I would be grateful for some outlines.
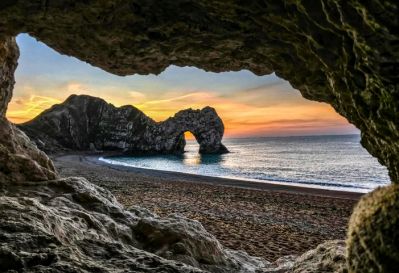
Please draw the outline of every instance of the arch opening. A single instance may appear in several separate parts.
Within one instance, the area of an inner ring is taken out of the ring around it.
[[[202,161],[201,158],[202,157],[199,151],[200,151],[200,145],[197,140],[195,136],[192,132],[188,131],[185,131],[184,134],[185,141],[186,143],[184,149],[183,160],[183,164],[186,165],[200,165]]]

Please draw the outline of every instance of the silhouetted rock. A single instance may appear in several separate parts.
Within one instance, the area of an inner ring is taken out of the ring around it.
[[[207,107],[201,110],[195,110],[189,109],[180,111],[173,117],[169,118],[163,122],[156,122],[131,105],[117,108],[101,99],[84,95],[72,95],[64,103],[55,105],[27,123],[19,125],[40,148],[48,152],[54,152],[65,149],[76,150],[117,150],[127,153],[153,154],[158,153],[183,153],[185,144],[184,132],[191,131],[200,145],[199,153],[224,153],[228,151],[221,142],[224,131],[223,123],[213,108]]]

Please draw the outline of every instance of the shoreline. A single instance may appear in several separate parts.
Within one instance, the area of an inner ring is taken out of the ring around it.
[[[303,185],[296,183],[290,185],[287,183],[271,181],[252,181],[248,179],[210,176],[195,174],[173,171],[159,170],[147,168],[142,168],[109,163],[99,159],[102,157],[106,157],[110,155],[83,155],[83,159],[90,163],[117,170],[143,174],[151,176],[160,176],[165,177],[168,179],[182,180],[194,183],[209,183],[213,185],[250,189],[286,192],[301,194],[310,194],[314,195],[357,200],[366,193],[354,191],[349,191],[337,189],[329,189],[317,186]]]
[[[111,191],[118,201],[127,208],[134,206],[139,206],[149,210],[162,217],[167,217],[172,214],[177,214],[198,221],[226,247],[236,250],[244,250],[252,256],[262,257],[269,261],[288,255],[299,255],[328,240],[345,240],[348,221],[354,207],[362,194],[358,193],[325,190],[245,181],[172,172],[126,167],[108,164],[98,160],[99,154],[78,153],[74,154],[53,155],[52,158],[61,176],[75,176],[85,177],[88,181]]]

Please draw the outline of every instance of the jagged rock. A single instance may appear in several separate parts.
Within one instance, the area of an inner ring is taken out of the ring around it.
[[[39,150],[29,139],[25,134],[13,125],[9,123],[4,116],[8,103],[11,98],[12,91],[14,84],[14,72],[16,68],[19,55],[19,51],[14,38],[0,40],[0,181],[35,181],[55,179],[57,175],[53,164],[46,154]]]
[[[124,209],[108,191],[94,185],[82,178],[67,178],[43,182],[11,183],[0,182],[0,268],[2,272],[118,272],[177,272],[256,273],[310,272],[314,273],[333,272],[344,264],[344,243],[340,241],[327,242],[299,257],[292,256],[284,257],[273,263],[269,263],[261,258],[252,257],[242,251],[235,251],[224,248],[215,237],[208,233],[199,222],[187,219],[177,215],[172,215],[167,218],[161,218],[145,209],[138,207]]]
[[[321,244],[314,249],[309,251],[298,257],[290,256],[283,257],[265,267],[258,272],[261,273],[327,273],[325,272],[334,273],[343,273],[347,272],[346,269],[345,246],[345,241],[339,240],[327,241]]]
[[[216,238],[208,233],[198,221],[190,220],[177,215],[171,215],[170,217],[162,219],[155,217],[148,217],[140,219],[134,230],[143,248],[162,257],[174,260],[178,260],[195,267],[200,267],[209,271],[228,272],[253,272],[257,269],[261,268],[270,263],[260,258],[252,257],[242,251],[235,251],[226,249],[218,242]],[[199,265],[198,261],[203,263]]]
[[[161,218],[137,207],[126,211],[108,191],[98,187],[81,178],[68,178],[46,182],[14,183],[0,183],[0,268],[2,272],[150,272],[238,272],[254,272],[269,263],[259,258],[250,257],[246,253],[227,250],[197,222],[176,216],[166,219]]]
[[[9,101],[11,100],[13,88],[15,83],[14,77],[14,73],[16,69],[17,65],[17,61],[19,56],[19,50],[13,37],[7,37],[9,38],[0,39],[0,117],[4,117],[6,112]]]
[[[21,181],[43,181],[57,178],[57,173],[52,162],[45,153],[39,150],[33,142],[20,130],[3,118],[0,118],[0,139],[2,140],[0,143],[0,181],[10,181],[14,182]]]
[[[189,109],[180,111],[173,117],[169,118],[163,122],[156,122],[134,107],[129,105],[117,108],[101,99],[84,95],[78,96],[72,95],[64,103],[55,105],[32,120],[19,126],[44,151],[53,152],[63,149],[80,150],[119,150],[125,153],[183,153],[185,144],[184,132],[189,131],[193,133],[200,146],[200,153],[223,153],[228,151],[221,142],[224,131],[224,124],[212,107],[206,107],[201,110],[195,110]]]
[[[295,261],[292,268],[292,273],[306,273],[304,272],[321,273],[326,272],[343,273],[347,272],[346,267],[345,246],[345,242],[341,240],[334,241],[328,241],[319,245],[313,250],[311,250],[302,255],[297,259]]]
[[[364,272],[365,273],[391,273],[398,272],[399,266],[399,185],[389,185],[391,186],[382,187],[375,190],[362,198],[355,209],[350,221],[349,226],[347,243],[348,247],[348,268],[350,273]]]

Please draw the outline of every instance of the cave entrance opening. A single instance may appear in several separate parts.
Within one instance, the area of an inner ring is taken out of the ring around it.
[[[318,173],[329,174],[335,179],[338,173],[333,170],[337,165],[330,166],[321,160],[323,166],[318,169],[310,163],[309,150],[316,154],[317,143],[314,139],[319,140],[319,154],[326,154],[327,146],[318,138],[303,138],[295,141],[291,138],[283,139],[278,142],[273,137],[286,136],[333,135],[358,134],[358,131],[328,105],[306,100],[286,81],[274,74],[261,76],[257,76],[246,70],[231,72],[211,73],[192,67],[169,66],[161,75],[133,75],[122,78],[91,66],[76,59],[62,55],[25,34],[16,37],[20,50],[19,66],[15,74],[16,82],[13,99],[8,106],[7,115],[8,119],[17,124],[26,122],[72,95],[87,95],[104,98],[116,107],[121,107],[127,104],[134,105],[156,122],[168,121],[178,110],[188,108],[193,112],[194,121],[197,109],[213,107],[224,121],[224,139],[245,139],[232,141],[228,140],[227,148],[233,152],[228,156],[219,156],[209,153],[198,154],[202,145],[202,152],[208,148],[205,137],[194,124],[190,123],[190,118],[182,123],[170,137],[182,142],[171,144],[173,153],[183,153],[184,162],[190,164],[219,163],[223,161],[226,166],[230,165],[234,171],[247,166],[240,174],[256,169],[256,158],[259,165],[254,175],[258,178],[258,172],[270,174],[271,169],[279,179],[292,181],[292,177],[300,177],[296,170],[299,165],[302,169],[309,166],[303,174],[315,180]],[[288,165],[289,147],[292,147],[291,154],[296,156],[297,162]],[[298,140],[302,146],[302,153],[298,153]],[[264,142],[262,137],[272,137],[272,140]],[[213,115],[206,115],[204,120],[208,120]],[[201,139],[201,145],[194,139]],[[265,143],[273,144],[270,148]],[[335,146],[329,151],[336,151]],[[347,175],[343,175],[343,179],[347,179]],[[36,79],[31,82],[26,79]],[[196,119],[196,124],[202,124]]]

